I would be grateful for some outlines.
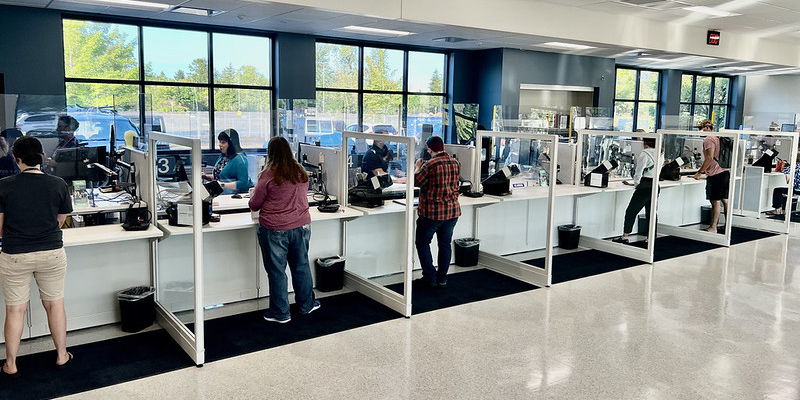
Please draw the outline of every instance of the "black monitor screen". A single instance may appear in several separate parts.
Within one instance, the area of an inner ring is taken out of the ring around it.
[[[107,162],[107,152],[105,146],[99,146],[95,147],[80,147],[59,149],[55,151],[54,159],[53,174],[62,178],[66,181],[83,180],[96,182],[102,180],[104,176],[99,169],[92,167],[91,164],[98,163],[105,166]]]

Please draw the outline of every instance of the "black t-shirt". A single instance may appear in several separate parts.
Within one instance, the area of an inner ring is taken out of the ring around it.
[[[373,171],[376,169],[382,169],[388,173],[388,161],[392,160],[393,156],[390,149],[386,146],[382,148],[374,144],[372,146],[365,154],[362,161],[362,172],[367,173],[367,179],[371,179],[374,175]]]
[[[58,224],[57,215],[72,213],[72,205],[67,184],[62,178],[45,174],[21,173],[0,180],[0,212],[4,213],[2,251],[11,254],[15,254],[57,249],[63,247],[62,232]]]

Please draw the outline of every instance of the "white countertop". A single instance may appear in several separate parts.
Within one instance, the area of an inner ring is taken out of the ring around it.
[[[219,222],[212,222],[203,227],[203,233],[208,233],[249,228],[258,226],[257,218],[253,218],[250,212],[222,214]],[[315,207],[311,207],[309,210],[312,222],[360,217],[365,214],[359,210],[351,207],[346,208],[340,207],[339,211],[332,213],[322,213]],[[189,226],[172,226],[167,224],[165,219],[158,224],[171,235],[185,235],[192,234],[193,228]]]
[[[136,231],[125,231],[120,224],[114,224],[110,225],[103,225],[64,229],[63,232],[63,241],[65,247],[77,246],[126,241],[141,239],[152,239],[162,237],[163,233],[153,225],[149,225],[148,230]]]

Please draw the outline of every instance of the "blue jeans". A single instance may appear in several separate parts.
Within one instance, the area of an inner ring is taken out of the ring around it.
[[[416,225],[416,229],[415,244],[422,269],[423,279],[431,283],[446,283],[452,252],[451,242],[454,228],[458,218],[446,220],[433,220],[425,217],[419,216]],[[438,271],[434,266],[430,246],[434,233],[437,237],[438,253]]]
[[[315,299],[313,289],[313,283],[308,258],[308,247],[311,233],[310,224],[290,230],[271,230],[259,225],[257,233],[262,255],[264,266],[268,276],[269,286],[269,311],[277,318],[281,319],[290,317],[288,294],[288,282],[286,272],[287,261],[291,273],[296,303],[301,313],[307,313],[312,309]]]

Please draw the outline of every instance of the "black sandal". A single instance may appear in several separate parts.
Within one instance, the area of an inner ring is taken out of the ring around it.
[[[56,364],[56,368],[59,369],[63,369],[67,368],[70,363],[70,361],[72,361],[74,357],[72,353],[67,351],[68,359],[65,363],[58,365],[60,364]]]

